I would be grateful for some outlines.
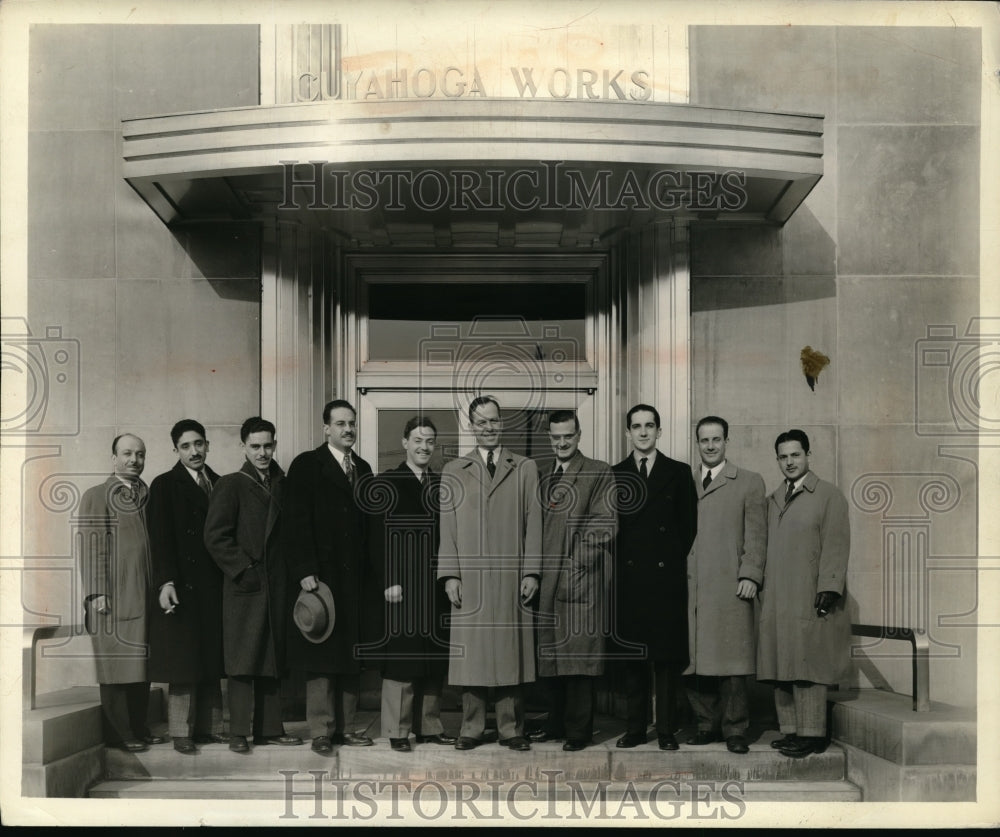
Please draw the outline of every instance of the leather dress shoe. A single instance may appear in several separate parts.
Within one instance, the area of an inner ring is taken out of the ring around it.
[[[184,754],[193,754],[197,753],[197,749],[191,737],[175,737],[173,740],[173,748],[178,752]]]
[[[678,750],[679,748],[678,742],[673,734],[658,734],[658,745],[660,750],[671,751]]]
[[[311,750],[322,755],[328,755],[332,753],[333,749],[333,745],[330,738],[326,736],[318,736],[312,739]]]
[[[299,737],[282,734],[281,735],[265,736],[254,736],[253,743],[258,746],[269,745],[295,746],[303,744],[303,740]]]
[[[568,739],[562,746],[563,751],[571,752],[583,750],[589,742],[585,740],[580,740]]]
[[[456,743],[457,738],[443,733],[431,735],[419,735],[415,737],[416,743],[430,743],[451,746]]]
[[[165,737],[151,734],[146,736],[142,739],[145,744],[150,745],[157,745],[167,743],[168,739]]]
[[[498,743],[502,746],[515,751],[527,751],[531,749],[531,746],[529,740],[523,736],[515,736],[510,738],[500,739]]]
[[[250,749],[246,736],[238,735],[231,735],[229,742],[229,749],[234,752],[241,753],[248,753]]]
[[[389,738],[390,744],[392,750],[398,752],[411,752],[412,748],[408,738]]]
[[[372,746],[374,743],[371,738],[363,734],[359,734],[350,732],[344,733],[334,733],[331,737],[332,743],[341,745],[354,746]]]
[[[229,738],[226,735],[213,733],[195,735],[193,738],[194,744],[221,744],[228,743]]]
[[[634,733],[626,733],[617,740],[616,747],[621,748],[632,748],[640,745],[646,743],[647,739],[646,734]]]
[[[729,752],[736,754],[745,754],[749,752],[749,746],[744,736],[740,735],[734,735],[726,738],[726,745]]]
[[[699,746],[711,744],[719,740],[717,736],[713,732],[706,730],[698,730],[693,736],[686,740],[686,744],[694,746]]]
[[[562,739],[565,735],[561,734],[557,734],[545,729],[538,729],[527,733],[526,737],[533,742],[544,742]]]
[[[819,737],[807,737],[803,736],[797,738],[796,742],[780,749],[781,754],[791,758],[802,758],[814,753],[821,753],[825,751],[827,744],[825,738]]]
[[[479,739],[461,736],[456,739],[455,748],[458,750],[470,750],[476,748],[482,743]]]
[[[770,743],[770,747],[774,749],[780,749],[794,744],[798,740],[796,733],[791,733],[773,740]]]
[[[148,751],[148,746],[143,740],[131,739],[129,740],[125,740],[118,744],[118,748],[126,752],[134,753]]]

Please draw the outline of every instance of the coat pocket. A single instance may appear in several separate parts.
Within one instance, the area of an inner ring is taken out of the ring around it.
[[[234,580],[235,591],[236,595],[254,595],[259,593],[262,588],[262,580],[257,566],[250,566],[243,571]]]

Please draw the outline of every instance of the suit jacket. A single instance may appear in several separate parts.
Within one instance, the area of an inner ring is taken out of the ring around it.
[[[284,671],[285,649],[285,622],[287,618],[286,575],[282,541],[284,472],[272,459],[269,472],[270,490],[264,487],[251,464],[246,461],[239,471],[220,478],[213,489],[205,524],[205,546],[224,575],[222,601],[224,664],[227,675],[280,677]]]
[[[171,470],[156,477],[150,488],[148,516],[152,562],[152,584],[149,620],[149,677],[151,681],[184,684],[220,678],[224,673],[222,643],[222,591],[223,575],[204,545],[204,530],[210,498],[195,481],[186,467],[179,460]],[[168,581],[173,581],[179,602],[171,614],[164,613],[158,602],[159,589]],[[205,465],[206,476],[213,486],[219,481],[219,476]]]
[[[846,606],[845,586],[850,547],[850,527],[847,500],[836,486],[820,479],[811,471],[805,475],[801,488],[786,506],[784,483],[768,497],[768,542],[763,586],[760,593],[761,609],[757,655],[757,679],[769,681],[790,681],[799,680],[832,685],[843,681],[849,667],[851,628]],[[817,592],[832,591],[842,594],[827,616],[818,616],[813,605]]]
[[[371,507],[368,549],[372,587],[380,592],[382,615],[380,635],[372,645],[364,647],[363,659],[377,662],[384,677],[400,681],[408,681],[427,676],[443,677],[446,672],[449,653],[447,628],[443,625],[451,606],[437,577],[437,551],[439,542],[440,474],[429,473],[423,485],[404,460],[399,466],[376,477],[371,492],[378,504]],[[402,602],[389,603],[384,599],[384,590],[395,585],[402,586]]]
[[[363,632],[368,636],[381,621],[383,596],[364,584],[364,569],[367,561],[365,504],[370,502],[372,470],[368,463],[352,452],[355,469],[355,484],[353,488],[326,443],[298,455],[288,469],[287,496],[290,532],[289,585],[292,599],[298,595],[301,579],[314,574],[331,588],[335,607],[335,624],[332,634],[323,643],[312,643],[305,639],[289,619],[289,664],[303,671],[336,674],[358,673],[361,668],[357,646],[362,639],[362,613],[373,619]]]
[[[451,608],[451,632],[452,654],[449,666],[449,682],[454,685],[498,686],[532,682],[535,678],[533,611],[520,601],[520,586],[523,575],[541,575],[541,511],[538,498],[538,476],[536,462],[502,448],[492,480],[477,449],[445,464],[442,473],[441,543],[439,550],[438,578],[458,577],[462,582],[462,608]]]
[[[689,635],[692,673],[721,676],[754,674],[755,669],[755,639],[756,623],[753,600],[742,600],[735,595],[739,579],[749,579],[760,585],[763,578],[767,534],[765,486],[761,475],[739,468],[729,461],[705,490],[702,485],[700,465],[691,469],[698,496],[698,533],[688,559],[689,577]]]
[[[113,474],[103,483],[87,490],[81,499],[75,524],[82,550],[79,556],[85,605],[85,619],[93,641],[98,682],[103,684],[147,682],[147,621],[150,574],[149,544],[146,525],[147,485],[137,479],[135,491]],[[110,611],[99,615],[90,603],[99,594],[108,597]]]
[[[633,657],[638,651],[641,658],[688,665],[687,558],[697,530],[697,497],[689,466],[669,458],[658,451],[646,481],[640,477],[632,452],[613,468],[618,488],[619,528],[615,560],[617,631],[620,651]]]
[[[543,557],[537,627],[538,649],[538,672],[540,676],[583,675],[598,676],[604,671],[604,640],[610,621],[611,556],[617,527],[614,477],[608,463],[591,459],[578,452],[564,466],[563,477],[552,488],[555,457],[540,461],[540,499],[543,510]]]

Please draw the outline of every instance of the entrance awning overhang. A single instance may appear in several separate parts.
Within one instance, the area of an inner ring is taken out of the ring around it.
[[[126,120],[123,124],[123,170],[125,178],[166,224],[276,218],[327,227],[363,244],[386,240],[386,229],[416,233],[422,228],[556,223],[575,226],[599,238],[608,230],[672,215],[701,219],[784,224],[823,174],[823,116],[706,108],[692,105],[551,100],[428,100],[346,101],[233,109]],[[355,181],[363,187],[377,183],[378,198],[360,212],[338,204]],[[306,187],[288,187],[292,180],[310,183],[320,162],[330,185],[338,180],[344,194],[320,195]],[[391,189],[422,174],[421,199],[393,201]],[[444,183],[467,193],[447,196],[444,206],[437,199]],[[519,178],[512,193],[504,192],[515,176]],[[388,169],[402,174],[377,178]]]

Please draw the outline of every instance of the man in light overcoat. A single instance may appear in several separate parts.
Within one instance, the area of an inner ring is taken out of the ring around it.
[[[688,558],[690,663],[687,680],[688,697],[697,719],[697,732],[686,743],[699,746],[718,740],[720,731],[730,753],[745,754],[750,750],[745,735],[750,720],[746,678],[755,672],[755,622],[754,601],[763,576],[766,542],[765,484],[760,475],[738,467],[727,459],[728,423],[721,417],[709,416],[700,420],[695,431],[701,463],[692,469],[698,497],[698,534]]]
[[[836,486],[818,478],[810,468],[810,442],[803,430],[793,429],[778,435],[775,444],[778,465],[786,481],[768,497],[768,543],[763,585],[760,593],[761,609],[757,655],[757,680],[775,684],[775,703],[782,737],[771,744],[787,756],[797,758],[824,751],[826,744],[826,698],[829,685],[841,683],[849,664],[851,627],[844,594],[850,549],[849,513],[846,498]]]
[[[582,750],[592,739],[594,711],[594,679],[603,674],[605,638],[610,620],[608,597],[610,591],[611,553],[617,526],[614,477],[608,463],[588,458],[579,451],[581,431],[577,416],[571,409],[550,413],[548,428],[554,456],[540,461],[540,498],[543,511],[543,557],[537,628],[539,677],[546,678],[550,702],[546,727],[528,736],[535,741],[564,738],[563,751]]]
[[[538,500],[538,474],[535,462],[500,446],[502,424],[499,404],[493,396],[478,396],[470,402],[469,418],[477,445],[473,452],[445,463],[442,475],[441,537],[438,572],[452,606],[449,683],[462,687],[463,719],[456,749],[468,750],[482,743],[486,720],[488,688],[494,688],[499,743],[516,751],[531,750],[524,732],[522,684],[535,681],[533,612],[528,608],[537,593],[541,568],[541,511]]]
[[[246,460],[239,471],[221,477],[213,489],[205,525],[205,546],[224,575],[222,606],[224,663],[226,669],[230,718],[230,751],[249,753],[248,737],[253,733],[253,744],[301,745],[299,737],[285,735],[281,717],[280,680],[285,670],[285,637],[288,614],[286,570],[282,543],[284,472],[273,458],[276,442],[274,424],[257,416],[245,420],[239,433]]]
[[[147,669],[147,622],[150,590],[150,553],[146,521],[148,489],[140,477],[145,465],[146,446],[140,438],[127,432],[112,440],[113,474],[103,483],[87,490],[81,499],[75,523],[83,549],[79,557],[82,576],[85,622],[93,643],[102,710],[105,743],[132,752],[145,751],[149,744],[163,743],[166,739],[151,734],[146,724],[150,686]]]

